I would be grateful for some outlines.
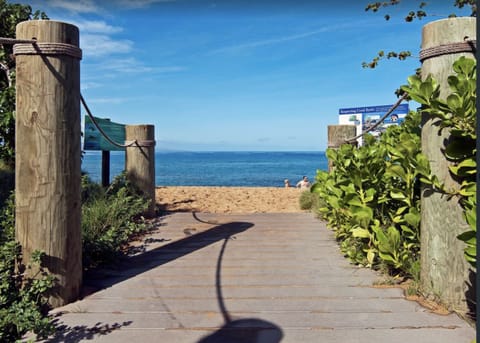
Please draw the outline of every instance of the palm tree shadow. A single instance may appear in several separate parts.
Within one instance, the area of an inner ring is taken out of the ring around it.
[[[270,322],[257,318],[249,318],[233,319],[227,310],[222,292],[221,281],[221,272],[222,262],[228,241],[231,237],[227,235],[224,240],[217,262],[216,273],[216,280],[215,284],[218,304],[225,323],[220,329],[198,341],[198,343],[279,343],[283,337],[283,332],[280,327]]]

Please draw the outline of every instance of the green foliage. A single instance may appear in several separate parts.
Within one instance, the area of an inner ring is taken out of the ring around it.
[[[103,191],[92,183],[87,176],[83,177],[82,186],[82,196],[84,200],[82,207],[82,228],[83,246],[84,268],[90,268],[102,263],[112,262],[117,257],[131,237],[145,231],[147,227],[141,214],[148,208],[148,201],[140,193],[127,179],[124,173],[115,179],[107,190]]]
[[[12,52],[12,45],[0,45],[0,159],[1,163],[0,172],[0,335],[0,342],[12,342],[20,338],[29,331],[36,333],[38,338],[45,338],[48,334],[52,333],[53,327],[47,314],[48,310],[47,300],[49,291],[54,286],[54,280],[44,269],[41,265],[42,254],[38,252],[32,256],[32,261],[26,266],[22,264],[21,248],[14,238],[14,224],[15,220],[13,196],[8,197],[14,187],[15,139],[15,62]],[[15,4],[9,4],[4,0],[0,0],[0,37],[15,38],[16,25],[23,21],[40,18],[47,19],[46,15],[39,11],[32,13],[32,9],[29,5]]]
[[[440,85],[430,76],[423,80],[417,76],[413,76],[408,79],[408,85],[402,86],[402,90],[406,92],[413,99],[422,105],[421,112],[438,119],[438,124],[441,130],[448,129],[450,136],[444,151],[445,157],[453,163],[449,168],[451,173],[460,184],[460,189],[445,189],[442,185],[434,184],[440,190],[454,196],[458,196],[463,207],[466,221],[471,229],[457,237],[466,243],[465,254],[467,261],[474,265],[476,261],[476,176],[477,169],[476,159],[476,60],[464,57],[460,57],[453,65],[454,75],[448,76],[448,83],[452,93],[444,100],[440,98]]]
[[[10,167],[14,167],[15,151],[15,62],[12,52],[12,45],[0,45],[0,159],[7,163]],[[15,38],[16,25],[21,22],[33,19],[48,19],[45,13],[38,11],[34,13],[29,5],[15,4],[10,4],[4,0],[0,0],[0,37]]]
[[[303,191],[300,195],[299,200],[300,209],[305,210],[310,210],[316,208],[318,203],[318,195],[315,193],[313,193],[309,190],[305,190],[307,191]]]
[[[420,247],[420,182],[427,184],[451,196],[458,196],[464,209],[465,217],[470,229],[457,237],[466,243],[465,258],[474,266],[476,262],[476,156],[476,61],[462,57],[453,64],[454,75],[447,78],[451,93],[444,101],[440,97],[440,86],[430,75],[423,80],[417,75],[408,78],[409,85],[401,88],[409,97],[422,105],[419,113],[410,113],[402,125],[388,128],[378,141],[365,137],[366,144],[358,149],[349,145],[343,145],[337,150],[327,150],[327,156],[336,167],[330,174],[319,170],[312,191],[318,193],[322,201],[319,211],[334,231],[343,252],[356,263],[374,267],[382,265],[390,266],[390,271],[419,279],[418,266]],[[430,171],[429,161],[420,151],[420,114],[425,114],[437,119],[441,130],[449,129],[450,137],[444,151],[446,158],[453,162],[450,171],[460,185],[459,189],[446,189]]]
[[[21,248],[15,240],[15,222],[14,199],[13,194],[6,201],[3,209],[0,213],[0,342],[13,342],[30,332],[36,333],[37,338],[44,338],[53,333],[55,327],[48,315],[49,307],[47,303],[48,297],[55,284],[53,277],[46,272],[41,263],[44,253],[34,252],[29,265],[23,266]],[[110,187],[106,190],[94,183],[86,175],[82,177],[82,211],[83,217],[82,228],[83,232],[84,268],[92,267],[101,263],[112,261],[121,251],[127,242],[133,235],[143,232],[147,228],[139,214],[148,208],[148,203],[123,175],[116,178]]]
[[[15,181],[14,174],[14,170],[9,166],[4,163],[0,160],[0,208],[2,208],[9,195],[13,190]]]
[[[390,267],[391,272],[411,276],[412,267],[419,258],[420,214],[419,178],[431,179],[428,161],[420,152],[420,116],[412,111],[400,126],[390,126],[378,141],[371,136],[364,136],[365,145],[359,148],[344,144],[337,150],[327,149],[327,156],[334,164],[333,172],[318,171],[312,191],[320,195],[322,205],[318,210],[334,231],[343,253],[356,263],[372,267],[377,267],[382,264]]]
[[[384,51],[379,51],[375,57],[369,62],[362,62],[362,67],[374,69],[378,66],[380,60],[394,58],[400,60],[404,60],[411,56],[411,51],[399,51],[401,52],[390,51],[386,55]],[[417,9],[408,11],[404,18],[405,22],[412,22],[417,19],[418,20],[428,16],[427,12],[425,10],[429,2],[421,1],[417,1]],[[365,11],[371,11],[375,13],[384,8],[400,4],[401,0],[390,0],[388,1],[367,3]],[[476,16],[477,8],[476,0],[455,0],[452,5],[460,9],[468,5],[471,9],[471,16]],[[387,13],[384,17],[387,21],[391,19],[391,15]],[[456,17],[456,14],[451,13],[448,17]]]
[[[8,242],[14,240],[15,236],[15,216],[14,193],[12,192],[9,197],[5,201],[3,207],[0,211],[0,245],[6,244]]]
[[[54,285],[54,279],[41,266],[42,253],[35,251],[29,265],[25,266],[22,263],[21,247],[14,239],[14,204],[12,195],[0,215],[0,317],[0,342],[12,342],[20,338],[28,332],[32,331],[40,338],[44,338],[53,332],[54,327],[47,314],[49,309],[47,302],[49,293]]]
[[[371,62],[362,62],[362,67],[365,68],[370,68],[372,69],[378,66],[380,60],[385,59],[392,59],[392,58],[400,60],[406,60],[407,58],[412,56],[411,52],[409,51],[401,51],[399,52],[391,51],[385,54],[383,50],[378,52],[377,56],[373,58]]]

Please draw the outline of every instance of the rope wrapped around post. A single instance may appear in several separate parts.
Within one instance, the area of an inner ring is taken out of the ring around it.
[[[13,51],[14,55],[64,55],[72,57],[78,59],[82,59],[82,50],[79,48],[73,45],[62,43],[44,43],[34,42],[29,44],[27,43],[18,43],[13,46]]]
[[[466,40],[465,42],[461,42],[445,44],[429,48],[424,49],[420,51],[420,61],[422,62],[427,59],[444,55],[448,54],[452,54],[466,52],[476,54],[476,40]]]
[[[34,39],[30,40],[23,39],[19,39],[4,37],[0,37],[0,44],[4,44],[13,45],[13,55],[64,55],[74,57],[72,58],[82,59],[82,50],[78,47],[74,45],[70,44],[62,43],[40,42]]]
[[[135,140],[129,141],[131,140],[126,140],[124,144],[126,146],[131,146],[135,145],[138,147],[151,147],[156,145],[156,142],[153,140]]]

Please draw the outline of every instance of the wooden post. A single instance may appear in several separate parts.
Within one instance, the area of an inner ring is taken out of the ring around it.
[[[58,279],[58,286],[50,299],[51,306],[57,307],[76,300],[79,296],[82,279],[81,208],[80,107],[80,66],[79,31],[74,25],[52,21],[33,20],[17,24],[16,34],[18,39],[36,39],[38,43],[36,48],[29,44],[16,45],[14,51],[16,58],[16,208],[16,237],[22,246],[24,263],[28,263],[34,250],[46,252],[46,257],[41,264]],[[63,43],[69,45],[52,44],[46,49],[44,43]],[[66,53],[65,47],[71,47]]]
[[[125,168],[128,179],[136,185],[145,195],[150,201],[149,207],[144,215],[147,217],[155,217],[155,159],[154,148],[155,144],[154,135],[154,125],[125,125],[126,142],[137,141],[139,145],[133,145],[126,148]]]
[[[334,149],[338,149],[342,144],[346,144],[345,141],[346,140],[356,136],[356,125],[328,125],[328,147]],[[329,160],[328,163],[328,170],[330,173],[333,169],[333,162]]]
[[[110,151],[102,151],[102,172],[101,170],[102,176],[102,186],[106,188],[110,185]]]
[[[449,198],[435,191],[430,186],[425,186],[422,191],[421,208],[421,276],[423,288],[427,295],[436,297],[452,309],[463,313],[468,311],[467,297],[469,274],[469,267],[463,255],[464,243],[455,237],[469,229],[463,216],[463,212],[456,198]],[[439,180],[444,183],[447,189],[458,189],[460,185],[451,176],[448,168],[450,164],[442,152],[450,136],[448,131],[444,130],[440,133],[438,127],[438,120],[425,115],[423,119],[422,136],[422,151],[428,158],[430,162],[432,173],[438,176]],[[423,27],[422,50],[446,44],[464,42],[464,37],[476,38],[476,18],[469,18],[465,17],[441,20],[429,23]],[[426,78],[430,73],[440,84],[441,98],[445,99],[451,91],[447,82],[447,77],[453,74],[452,66],[453,62],[463,55],[474,58],[473,53],[453,53],[429,58],[423,61],[422,68],[422,77]]]

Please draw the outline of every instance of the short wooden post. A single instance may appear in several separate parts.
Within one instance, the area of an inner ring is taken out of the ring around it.
[[[47,253],[42,265],[58,279],[58,286],[50,299],[51,306],[57,307],[75,300],[79,297],[82,278],[81,203],[80,187],[81,183],[80,110],[80,67],[79,30],[74,26],[63,22],[32,20],[18,24],[16,34],[18,39],[36,39],[38,43],[36,49],[30,44],[16,45],[14,51],[16,58],[16,220],[16,237],[22,246],[24,263],[29,263],[33,251],[38,250]],[[43,43],[64,43],[62,44],[50,44],[47,49]]]
[[[102,176],[102,186],[106,188],[110,185],[110,151],[102,151],[102,168],[101,172]]]
[[[346,144],[345,141],[356,136],[356,125],[328,125],[328,148],[334,149],[338,149],[342,144]],[[332,161],[328,160],[328,171],[331,172],[334,166]],[[354,143],[356,144],[356,140]]]
[[[421,208],[421,277],[424,291],[431,296],[439,297],[442,302],[458,312],[464,312],[468,311],[466,294],[468,290],[469,266],[466,262],[463,253],[464,243],[455,237],[469,229],[463,216],[463,212],[456,198],[450,198],[437,192],[429,186],[425,186],[422,191]],[[438,120],[425,115],[423,119],[422,138],[422,151],[429,159],[432,171],[445,185],[447,189],[458,189],[460,184],[451,177],[448,168],[450,164],[442,152],[450,136],[448,131],[444,130],[440,133],[438,127]],[[463,43],[465,37],[476,38],[476,18],[469,18],[465,17],[441,20],[429,23],[423,27],[422,50],[451,43]],[[441,85],[441,98],[445,99],[451,91],[447,82],[447,77],[453,74],[452,66],[453,62],[463,55],[475,57],[472,53],[451,53],[429,58],[423,61],[422,68],[422,77],[433,76]]]
[[[126,125],[125,130],[127,143],[136,141],[138,143],[126,148],[125,168],[128,179],[140,189],[150,201],[149,207],[144,215],[147,217],[155,217],[155,151],[154,125]]]

